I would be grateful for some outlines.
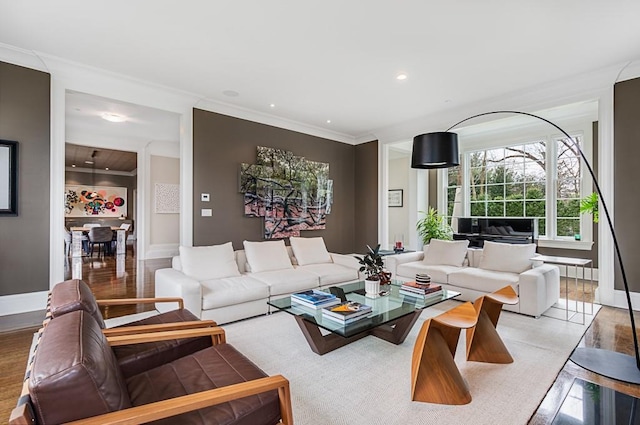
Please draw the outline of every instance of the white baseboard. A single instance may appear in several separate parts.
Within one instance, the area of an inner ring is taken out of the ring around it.
[[[628,309],[628,305],[625,292],[624,290],[614,290],[614,303],[613,307],[616,307],[624,309]],[[640,311],[640,293],[630,292],[630,296],[633,310]]]
[[[43,310],[46,308],[48,291],[37,292],[0,296],[0,316],[23,313],[32,311]]]
[[[170,258],[179,254],[179,244],[156,244],[148,246],[146,252],[145,259]]]

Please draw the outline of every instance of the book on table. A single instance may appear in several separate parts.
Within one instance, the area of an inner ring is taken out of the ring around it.
[[[402,295],[422,300],[425,300],[435,298],[442,297],[443,293],[443,290],[441,289],[424,294],[408,291],[402,289],[402,288],[398,291],[400,295]]]
[[[441,285],[431,284],[423,284],[415,282],[404,282],[400,289],[408,292],[412,292],[417,294],[424,295],[439,291],[443,290],[442,289]]]
[[[324,307],[322,311],[323,316],[333,320],[346,321],[351,319],[362,318],[366,317],[366,315],[372,312],[372,307],[361,303],[351,301],[347,301],[334,306]]]
[[[317,290],[308,290],[303,292],[293,293],[291,296],[292,303],[315,309],[321,309],[321,308],[339,304],[340,300],[335,295]]]

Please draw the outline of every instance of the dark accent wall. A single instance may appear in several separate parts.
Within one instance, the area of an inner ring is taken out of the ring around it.
[[[322,138],[198,109],[193,109],[193,242],[195,246],[218,244],[232,241],[235,249],[243,249],[242,240],[263,241],[263,222],[261,218],[245,217],[243,211],[243,196],[239,191],[240,163],[253,163],[256,159],[256,146],[263,146],[287,150],[311,160],[330,164],[330,177],[333,181],[334,199],[331,214],[327,215],[326,229],[303,232],[303,236],[322,236],[330,252],[351,253],[356,247],[354,240],[356,224],[376,222],[373,244],[377,239],[377,148],[374,162],[366,161],[370,172],[376,175],[374,184],[368,181],[362,186],[356,184],[356,152],[369,154],[370,150]],[[370,209],[356,204],[356,198],[373,198],[374,207]],[[212,208],[212,217],[201,217],[202,208]],[[201,193],[209,193],[211,202],[201,202]],[[374,188],[373,193],[368,193],[372,184]]]
[[[638,172],[638,162],[640,158],[640,78],[615,83],[614,91],[614,223],[619,245],[621,251],[630,291],[640,292],[640,264],[637,260],[640,256],[640,227],[639,223],[640,211],[640,200],[637,176]],[[623,280],[616,260],[616,268],[615,289],[623,290]],[[607,225],[603,213],[601,223]]]
[[[50,74],[6,63],[0,62],[0,139],[18,141],[18,215],[13,217],[0,217],[0,296],[49,290],[49,250],[50,228],[49,221],[50,151]],[[62,250],[65,243],[61,240],[60,245]]]
[[[366,246],[376,247],[378,240],[378,141],[372,141],[355,146],[355,159],[354,166],[355,174],[354,178],[356,187],[354,200],[355,224],[353,228],[354,238],[353,252],[362,253],[366,253]]]
[[[586,250],[573,250],[557,248],[545,248],[539,247],[537,251],[542,255],[559,256],[574,258],[584,258],[592,260],[594,268],[598,268],[598,223],[592,223],[592,232],[593,244],[590,251]],[[594,122],[592,125],[592,153],[593,151],[591,164],[595,175],[598,176],[598,123]],[[591,179],[588,172],[585,169],[584,176],[585,179]],[[595,193],[595,185],[592,185],[592,189]],[[602,215],[602,219],[604,220],[604,215]],[[604,221],[601,222],[606,225]]]

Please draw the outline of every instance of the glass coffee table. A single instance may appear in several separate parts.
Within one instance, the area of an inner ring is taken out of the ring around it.
[[[441,296],[424,300],[399,294],[401,281],[394,281],[389,285],[381,285],[381,293],[388,293],[373,298],[364,295],[364,281],[338,285],[343,290],[348,300],[372,306],[372,312],[365,318],[346,325],[337,322],[323,317],[322,311],[309,308],[291,302],[291,296],[269,301],[268,304],[293,316],[298,324],[312,350],[317,354],[322,355],[355,341],[368,335],[372,335],[397,345],[404,341],[423,309],[459,296],[459,292],[444,290]],[[329,331],[324,336],[322,330]]]

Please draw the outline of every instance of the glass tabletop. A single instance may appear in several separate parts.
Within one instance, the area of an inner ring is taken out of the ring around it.
[[[326,330],[344,337],[349,337],[396,320],[406,315],[456,297],[461,293],[444,289],[441,295],[424,299],[411,297],[398,293],[402,282],[394,281],[389,285],[381,285],[381,293],[388,293],[384,295],[378,295],[374,297],[364,296],[364,281],[340,285],[336,285],[343,289],[348,300],[371,306],[372,312],[367,317],[345,325],[336,321],[325,318],[322,313],[322,309],[315,309],[291,302],[291,297],[286,297],[269,301],[268,304],[288,313],[302,318]]]

